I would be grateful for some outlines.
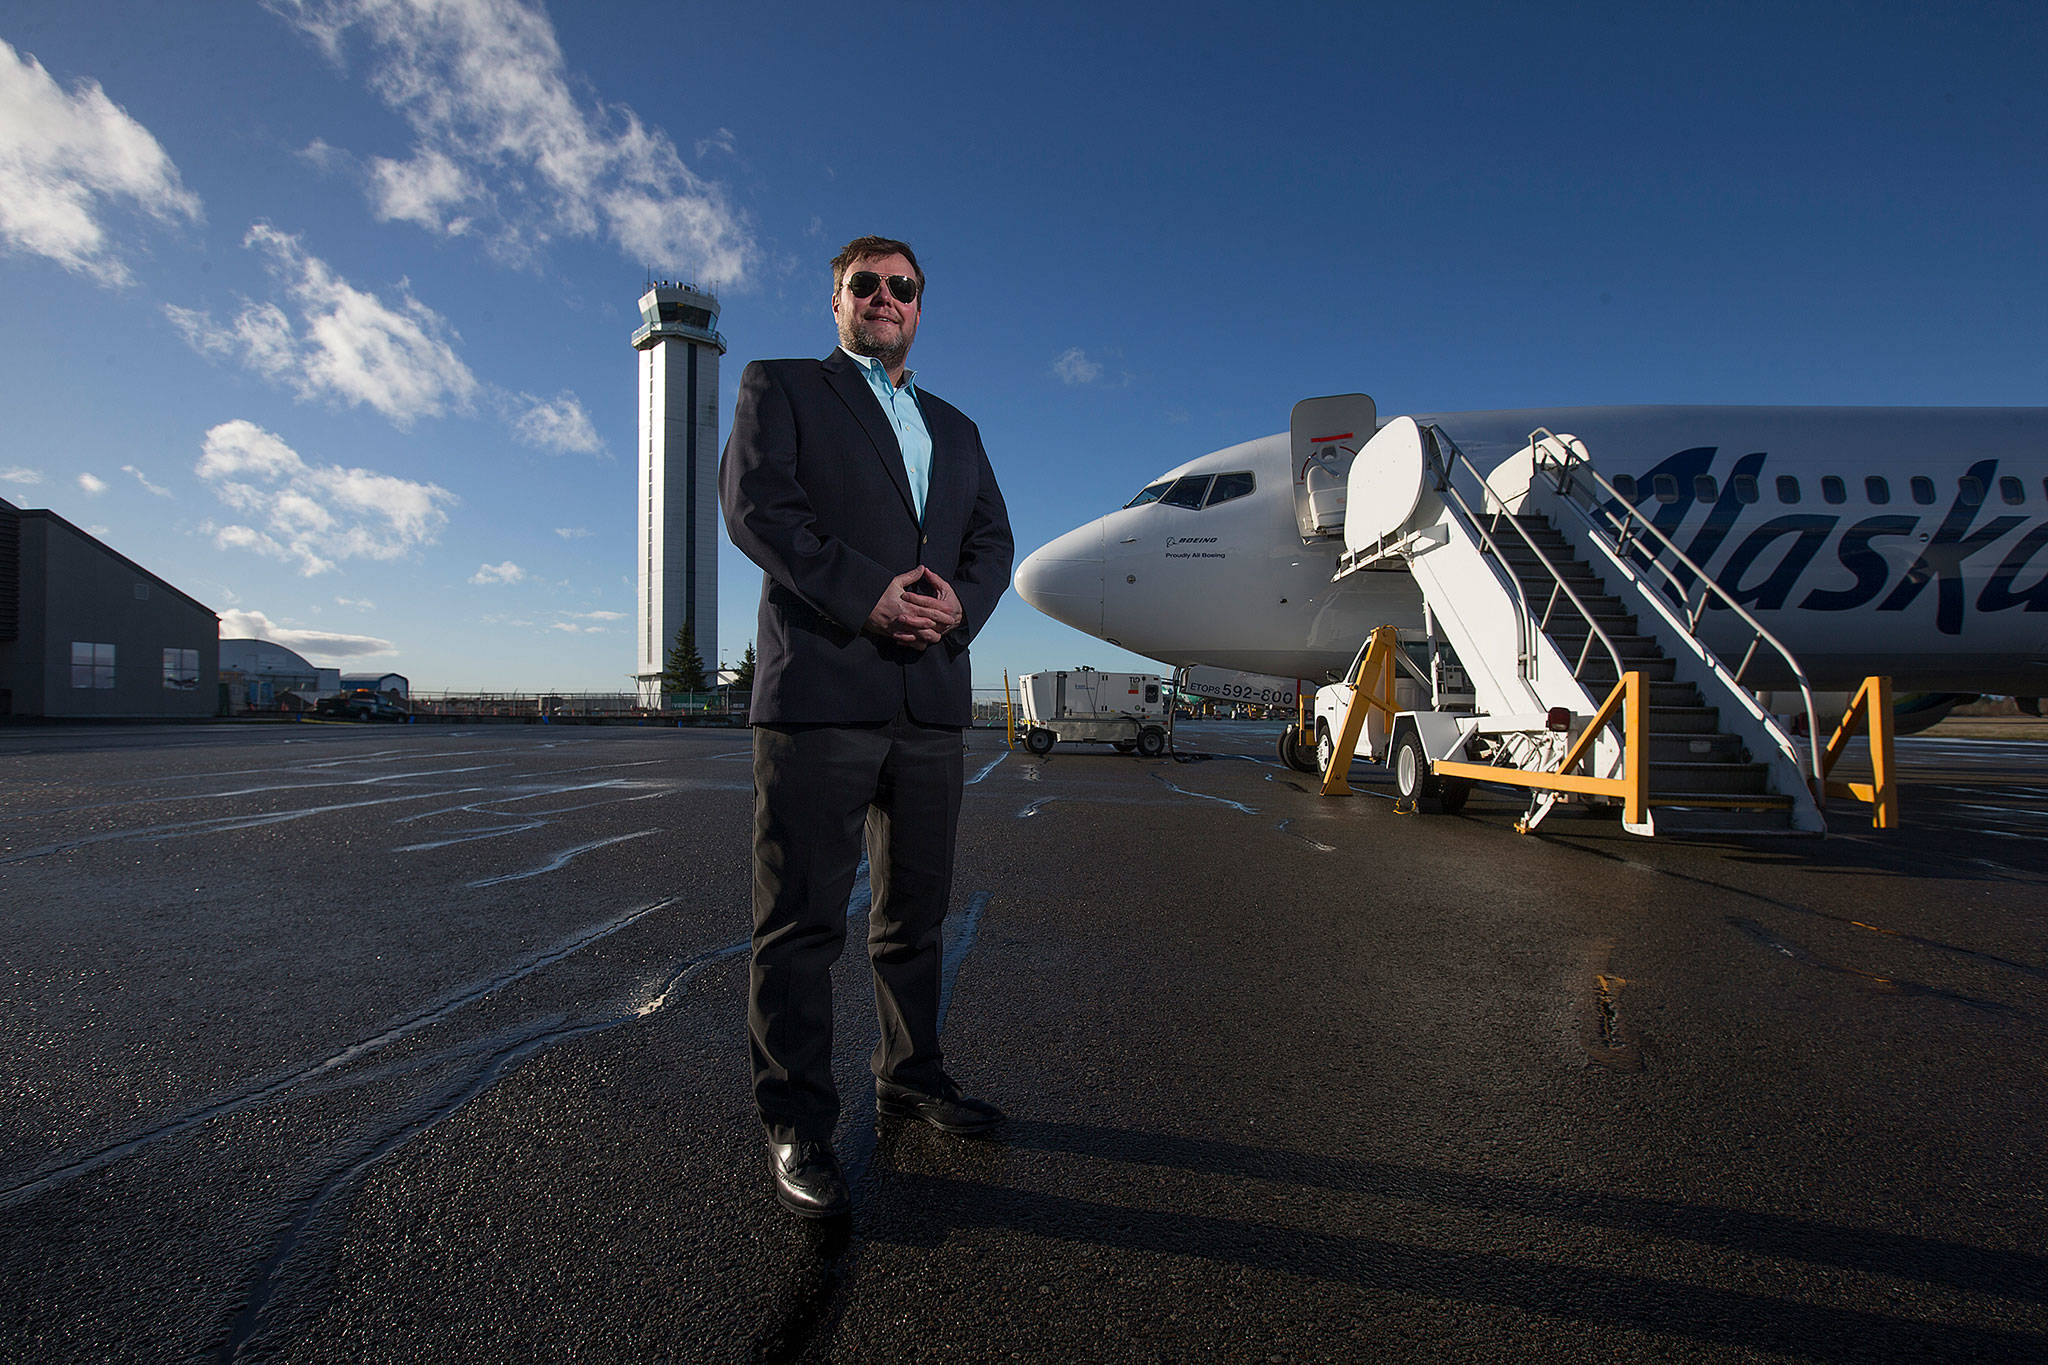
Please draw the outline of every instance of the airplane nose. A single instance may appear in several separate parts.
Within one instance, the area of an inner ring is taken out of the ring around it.
[[[1099,521],[1068,532],[1031,553],[1018,567],[1013,578],[1016,589],[1029,604],[1047,616],[1097,637],[1102,633],[1104,589],[1104,528]]]

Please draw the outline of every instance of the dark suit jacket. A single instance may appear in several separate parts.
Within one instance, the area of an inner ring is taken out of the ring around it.
[[[972,717],[968,644],[987,620],[1008,584],[1014,548],[1007,511],[974,423],[952,406],[920,390],[921,409],[934,444],[925,515],[919,524],[895,432],[860,367],[837,349],[828,358],[755,361],[744,370],[732,428],[720,464],[721,503],[733,543],[764,569],[751,717],[765,723],[855,723],[888,721],[904,709],[924,724],[966,725]],[[868,615],[895,576],[923,564],[954,586],[966,616],[960,627],[922,652],[861,632]]]

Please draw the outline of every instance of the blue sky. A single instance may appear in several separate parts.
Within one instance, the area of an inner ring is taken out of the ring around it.
[[[2038,5],[1504,6],[829,6],[358,0],[187,5],[9,0],[0,25],[0,497],[56,510],[224,613],[230,633],[262,633],[326,663],[405,672],[419,689],[622,691],[632,667],[633,307],[647,274],[705,282],[721,297],[725,416],[745,360],[830,349],[827,260],[849,236],[878,231],[916,244],[931,290],[913,361],[924,384],[977,419],[1009,500],[1021,553],[1122,502],[1154,474],[1208,450],[1282,429],[1297,398],[1362,389],[1396,412],[1606,402],[2041,404],[2048,375],[2048,81],[2048,10]],[[1143,667],[1134,657],[1046,620],[1010,596],[975,647],[978,685],[1039,667]],[[758,572],[723,546],[719,653],[730,662],[751,639]]]

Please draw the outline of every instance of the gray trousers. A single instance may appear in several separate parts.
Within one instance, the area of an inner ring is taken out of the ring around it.
[[[951,893],[955,836],[962,790],[963,750],[959,728],[920,725],[903,716],[879,725],[757,725],[753,730],[755,801],[752,952],[748,1024],[755,1099],[767,1135],[775,1142],[830,1140],[840,1105],[832,1075],[832,967],[843,949],[849,906],[865,833],[871,895],[867,935],[880,1035],[870,1063],[877,1077],[911,1089],[932,1092],[946,1084],[938,1038],[943,919]]]

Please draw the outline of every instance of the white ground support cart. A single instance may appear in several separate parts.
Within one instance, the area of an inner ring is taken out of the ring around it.
[[[1165,681],[1157,676],[1080,669],[1031,673],[1020,678],[1020,690],[1026,726],[1022,736],[1025,747],[1034,754],[1045,754],[1057,741],[1107,743],[1122,751],[1155,758],[1167,750],[1170,695]]]

